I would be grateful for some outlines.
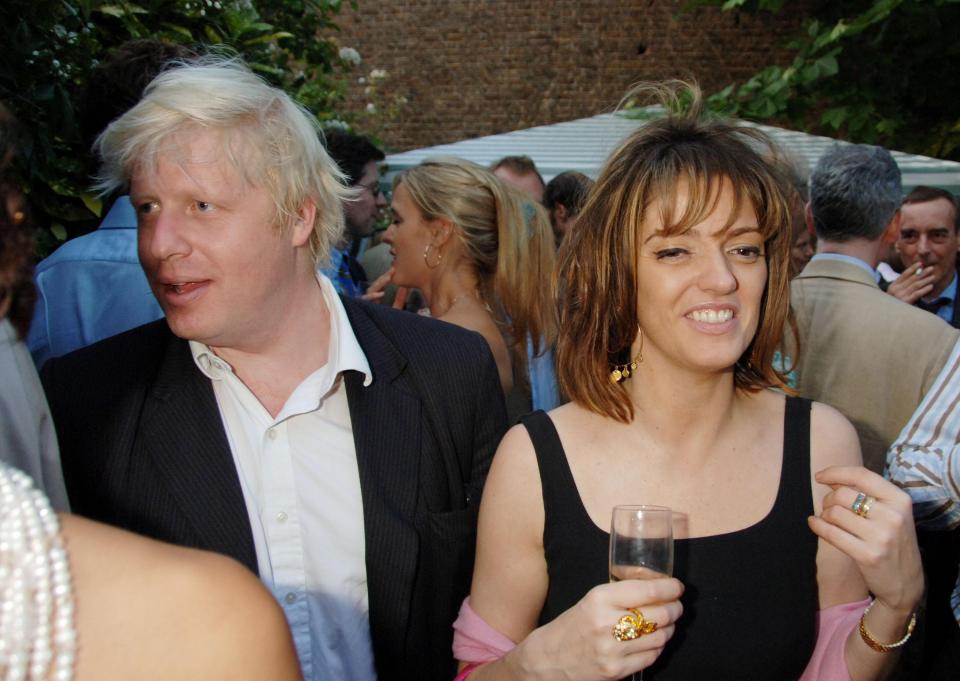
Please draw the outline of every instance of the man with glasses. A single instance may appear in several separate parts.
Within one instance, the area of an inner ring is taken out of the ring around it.
[[[366,292],[368,277],[357,260],[363,245],[363,239],[370,236],[381,212],[387,205],[386,199],[380,189],[380,179],[378,163],[385,158],[384,154],[366,137],[340,131],[330,131],[325,134],[327,151],[345,175],[350,186],[358,190],[357,196],[344,202],[344,212],[346,227],[344,239],[332,253],[330,268],[325,271],[339,292],[346,296],[357,297]]]
[[[957,256],[960,245],[958,234],[960,227],[960,212],[957,198],[949,192],[938,188],[919,186],[908,194],[901,208],[902,220],[896,247],[905,268],[900,277],[889,285],[887,292],[904,301],[936,314],[955,327],[960,328],[960,306],[956,305],[958,280],[957,275]]]

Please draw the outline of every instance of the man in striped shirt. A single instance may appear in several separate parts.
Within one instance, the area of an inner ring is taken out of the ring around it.
[[[960,342],[958,342],[942,370],[911,419],[887,453],[887,476],[913,498],[914,515],[920,534],[928,583],[926,651],[939,660],[924,659],[924,665],[936,664],[937,668],[960,670],[960,579],[958,575],[958,554],[960,550]],[[953,616],[953,621],[946,606],[947,594],[954,579],[953,591],[949,598]]]

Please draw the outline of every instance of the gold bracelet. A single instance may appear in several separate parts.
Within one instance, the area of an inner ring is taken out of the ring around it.
[[[872,600],[865,610],[859,621],[859,632],[864,642],[872,649],[881,653],[888,653],[899,647],[903,646],[910,638],[914,630],[916,623],[916,613],[914,612],[908,624],[906,634],[897,642],[886,644],[877,641],[867,629],[865,623],[865,618],[876,601]]]

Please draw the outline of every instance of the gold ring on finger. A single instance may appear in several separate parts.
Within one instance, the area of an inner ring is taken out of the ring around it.
[[[862,516],[862,507],[868,496],[860,491],[851,506],[851,510],[857,515]]]
[[[876,498],[871,496],[867,496],[865,500],[861,504],[857,513],[860,516],[866,519],[871,508],[871,507],[877,500]]]
[[[642,635],[643,620],[631,613],[621,616],[613,628],[612,633],[615,639],[622,642],[634,640]]]
[[[654,621],[645,618],[639,609],[634,608],[630,610],[638,619],[640,624],[640,635],[650,634],[656,631],[659,625]]]

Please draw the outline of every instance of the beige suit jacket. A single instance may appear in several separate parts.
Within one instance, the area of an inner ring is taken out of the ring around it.
[[[902,302],[880,290],[871,275],[856,265],[840,261],[818,259],[811,262],[792,283],[791,297],[800,335],[800,351],[797,366],[800,395],[834,406],[851,420],[858,433],[865,465],[875,472],[882,473],[888,448],[911,417],[943,366],[960,336],[960,332],[935,315]]]

